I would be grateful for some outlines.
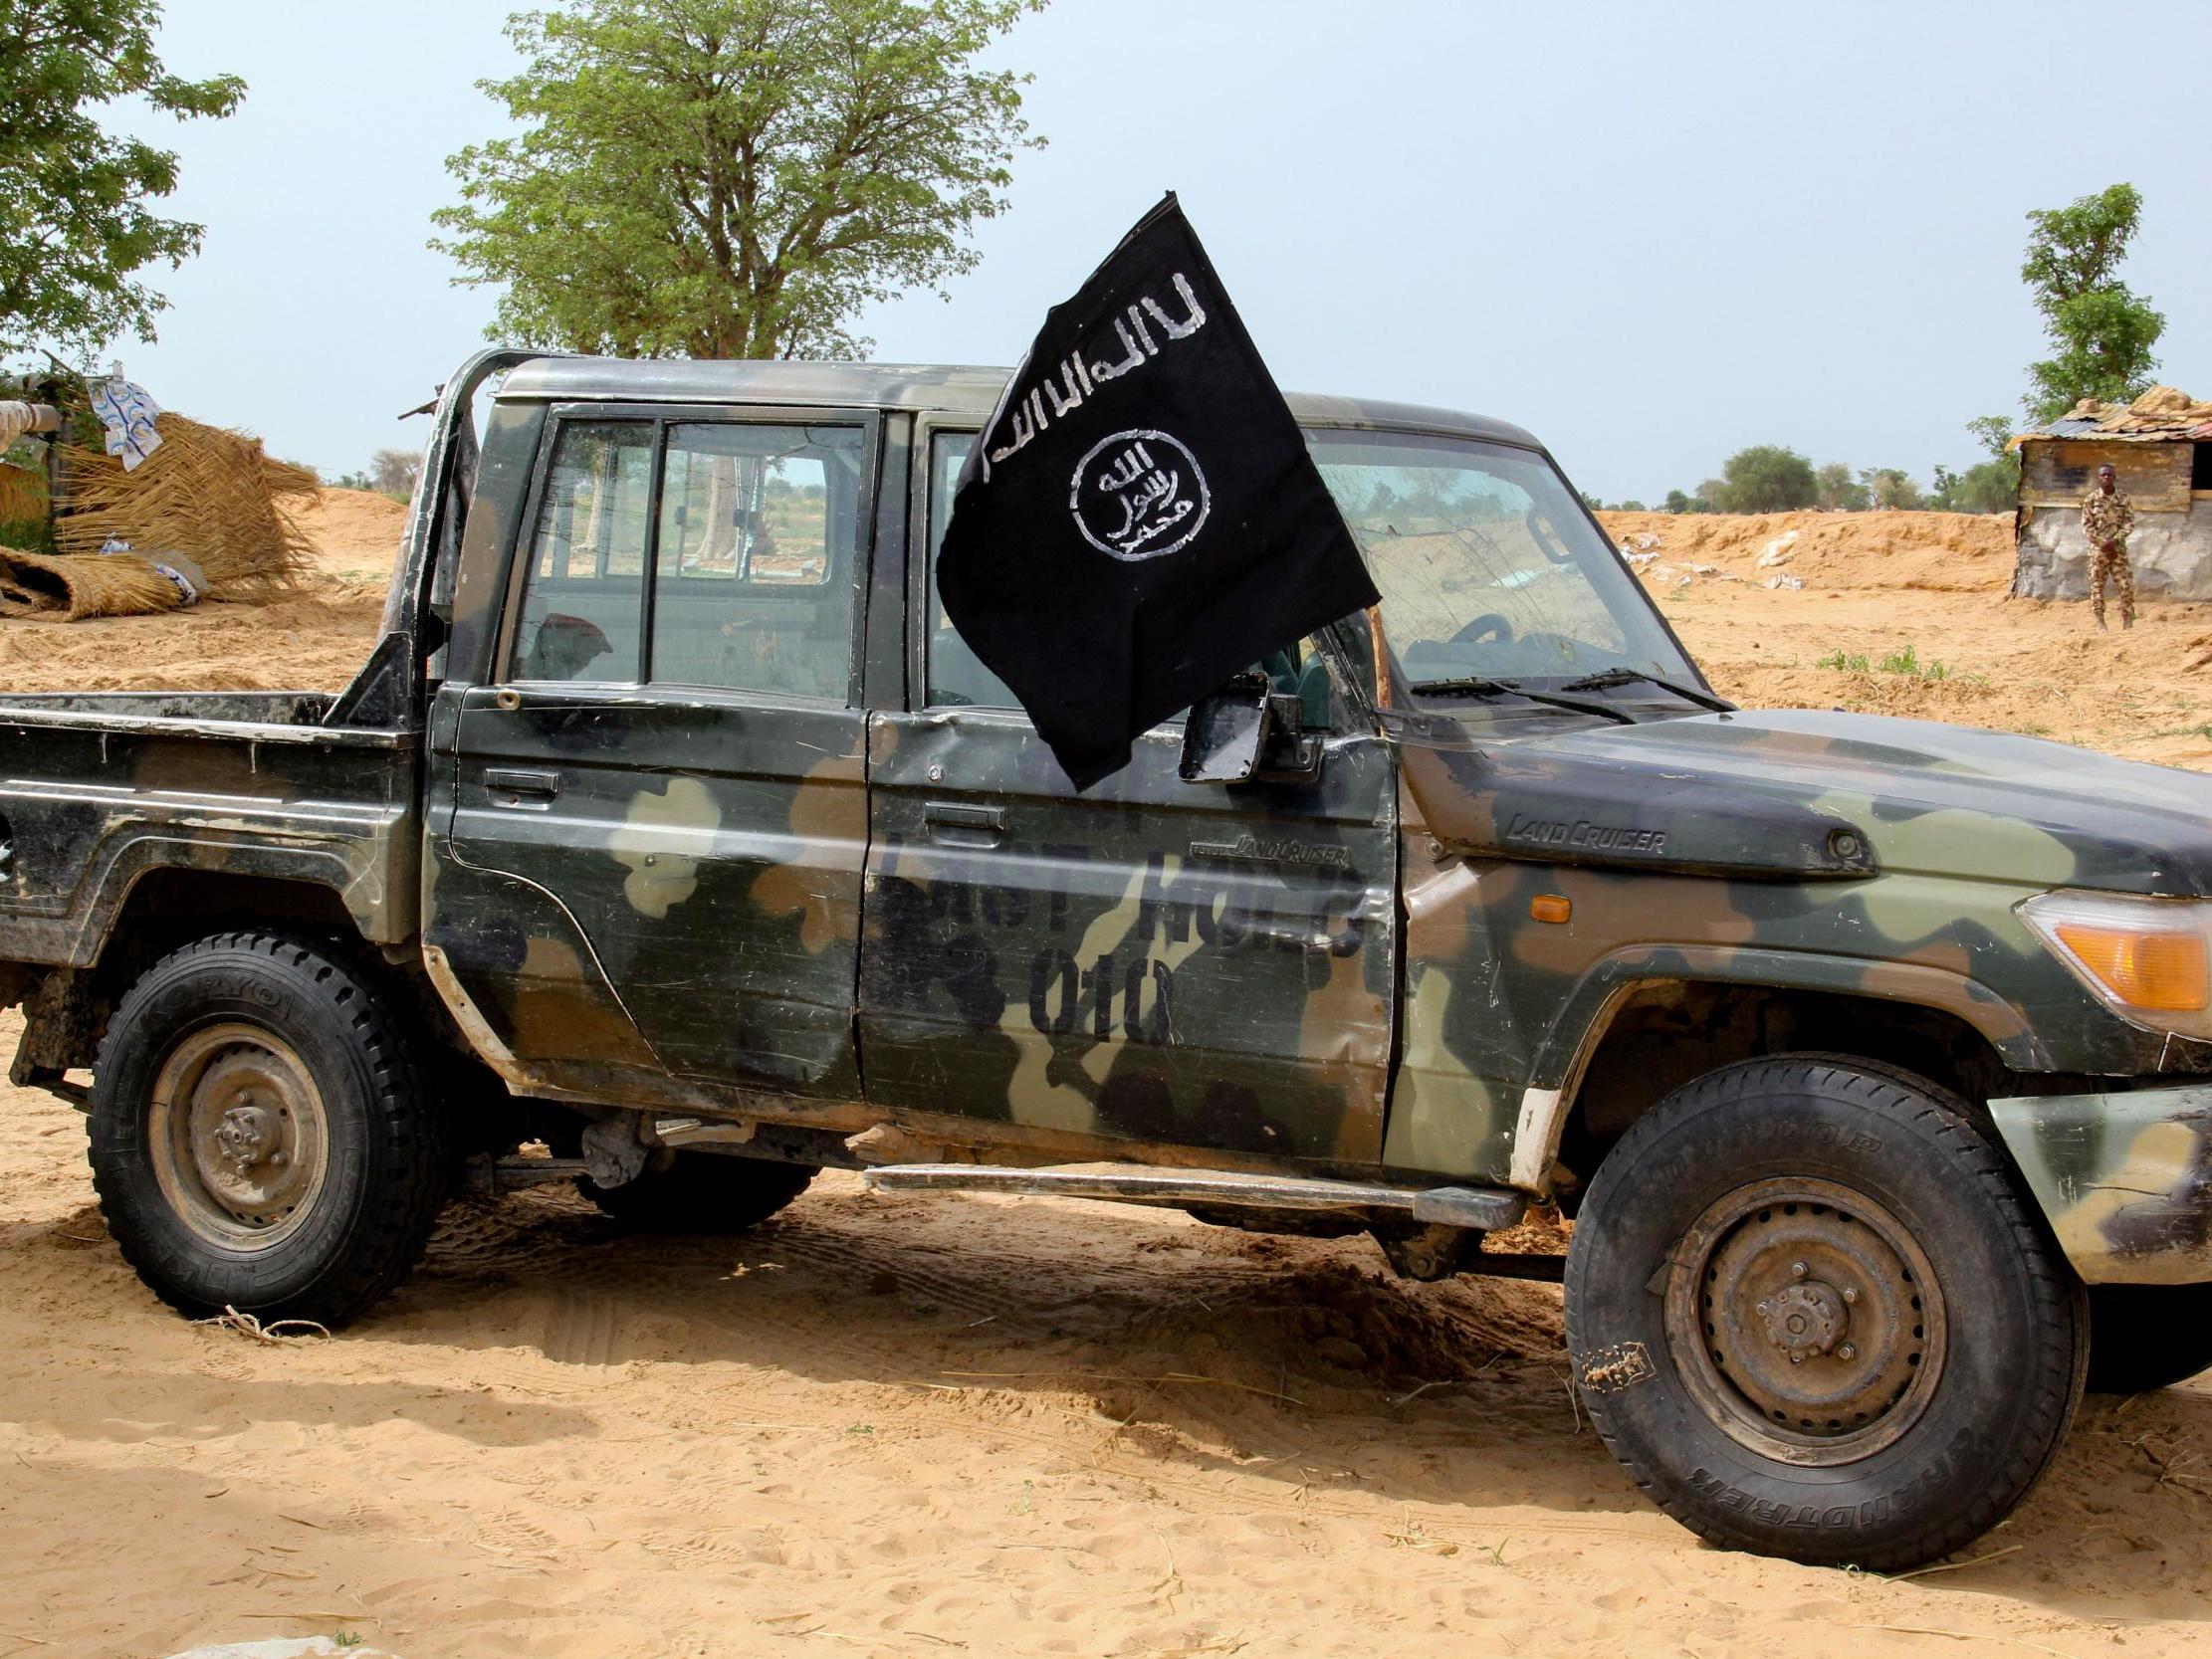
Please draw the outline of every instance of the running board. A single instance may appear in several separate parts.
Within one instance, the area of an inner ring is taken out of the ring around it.
[[[1020,1167],[948,1163],[881,1165],[863,1171],[864,1185],[874,1192],[966,1191],[1078,1198],[1167,1207],[1243,1208],[1341,1214],[1367,1219],[1380,1215],[1431,1225],[1488,1231],[1512,1226],[1528,1203],[1526,1194],[1506,1188],[1452,1186],[1412,1188],[1329,1179],[1115,1163]]]

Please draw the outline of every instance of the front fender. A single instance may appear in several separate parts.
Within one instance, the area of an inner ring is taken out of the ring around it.
[[[1622,948],[1601,959],[1578,983],[1539,1047],[1520,1104],[1509,1173],[1512,1184],[1541,1192],[1558,1150],[1580,1076],[1610,1027],[1614,1013],[1640,986],[1670,982],[1726,983],[1872,997],[1954,1014],[1983,1036],[2010,1068],[2021,1071],[2049,1070],[2048,1058],[2022,1013],[1991,990],[1968,976],[1928,964],[1874,961],[1817,953],[1732,946],[1671,945]]]
[[[1600,959],[1577,984],[1538,1049],[1531,1070],[1531,1086],[1564,1089],[1601,1038],[1613,1007],[1640,984],[1669,980],[1740,984],[1868,997],[1940,1010],[1958,1017],[1984,1037],[2009,1068],[2029,1073],[2054,1069],[2045,1047],[2023,1013],[1990,987],[1965,974],[1931,964],[1878,960],[1796,950],[1725,945],[1674,944],[1627,946]]]

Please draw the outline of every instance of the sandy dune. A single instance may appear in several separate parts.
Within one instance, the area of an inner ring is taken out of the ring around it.
[[[42,1095],[5,1090],[0,1191],[0,1656],[157,1656],[211,1641],[346,1633],[405,1656],[937,1655],[1698,1655],[2150,1654],[2204,1652],[2212,1606],[2212,1393],[2204,1384],[2086,1407],[2053,1477],[1965,1562],[1897,1582],[1706,1550],[1638,1497],[1569,1401],[1555,1290],[1511,1283],[1397,1284],[1371,1245],[1248,1238],[1178,1218],[1049,1201],[872,1197],[832,1175],[748,1239],[670,1242],[633,1238],[557,1191],[454,1207],[420,1275],[342,1340],[270,1347],[168,1316],[124,1269],[92,1204],[77,1115]],[[2084,607],[1999,604],[2010,558],[1976,522],[1874,515],[1888,551],[1801,555],[1797,592],[1704,576],[1653,582],[1725,691],[1750,699],[1878,708],[2030,728],[2162,758],[2212,763],[2198,655],[2212,618],[2154,605],[2132,637],[2088,638]],[[336,684],[369,641],[378,598],[356,583],[254,613],[217,605],[169,622],[0,627],[0,684]],[[1745,576],[1774,529],[1712,522],[1662,556]],[[1953,669],[1950,679],[1817,668],[1832,650],[1880,657],[1909,644]]]

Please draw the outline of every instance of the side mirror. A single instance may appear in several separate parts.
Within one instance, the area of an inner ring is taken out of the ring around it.
[[[1194,705],[1187,720],[1179,776],[1189,783],[1313,782],[1320,777],[1323,752],[1322,732],[1303,730],[1305,702],[1299,694],[1275,692],[1263,674],[1242,674]]]

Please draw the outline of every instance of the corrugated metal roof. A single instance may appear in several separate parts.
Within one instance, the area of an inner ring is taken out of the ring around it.
[[[2188,441],[2212,441],[2212,402],[2197,401],[2172,386],[2153,386],[2129,403],[2103,403],[2085,398],[2064,416],[2041,429],[2022,433],[2013,440],[2014,447],[2026,442],[2060,439],[2099,442],[2170,443]]]

